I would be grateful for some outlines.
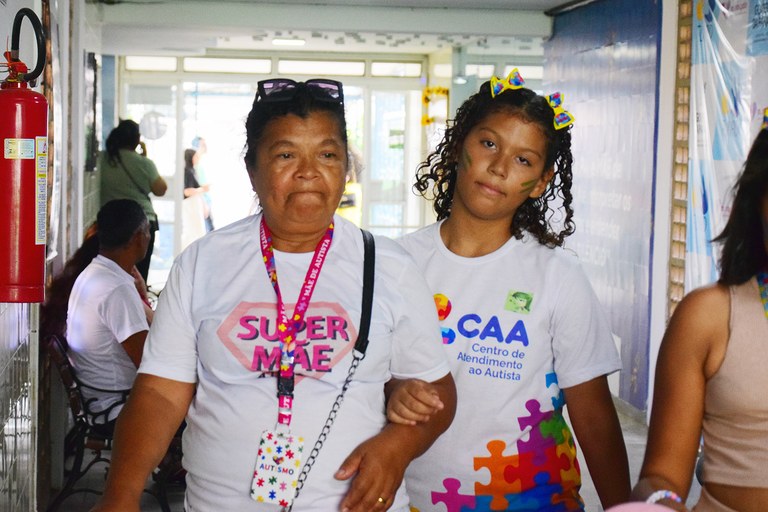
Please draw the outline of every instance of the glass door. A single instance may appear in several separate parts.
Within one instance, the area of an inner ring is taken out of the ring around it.
[[[156,235],[147,284],[160,288],[164,285],[175,254],[176,224],[176,212],[175,205],[178,195],[176,191],[180,186],[177,179],[177,163],[176,150],[177,144],[176,85],[157,85],[127,84],[126,91],[125,116],[139,123],[142,137],[147,147],[147,155],[155,164],[160,174],[168,183],[168,190],[163,197],[150,196],[159,221],[160,228]]]
[[[398,237],[418,228],[421,224],[423,201],[412,193],[415,171],[421,156],[422,139],[421,120],[421,91],[379,91],[373,90],[370,96],[370,113],[369,172],[364,176],[365,210],[363,218],[365,224],[374,233],[391,237]]]

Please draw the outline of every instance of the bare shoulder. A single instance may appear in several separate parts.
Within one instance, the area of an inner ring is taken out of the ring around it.
[[[703,366],[705,375],[710,376],[716,372],[723,360],[729,335],[730,295],[728,286],[715,283],[695,290],[686,295],[677,307],[670,321],[663,343],[668,350],[684,350],[697,357]]]

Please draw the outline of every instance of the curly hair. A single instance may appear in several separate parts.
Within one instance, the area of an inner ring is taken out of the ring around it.
[[[545,98],[526,88],[505,91],[495,97],[490,96],[490,82],[484,82],[476,93],[465,101],[457,111],[455,119],[449,122],[443,138],[437,147],[417,169],[414,189],[425,198],[433,200],[433,207],[438,219],[449,218],[456,184],[459,157],[466,137],[475,126],[490,115],[503,112],[537,124],[546,138],[547,150],[544,169],[552,168],[555,174],[543,194],[537,198],[528,198],[517,210],[511,222],[511,234],[519,240],[527,230],[541,244],[551,247],[563,245],[565,238],[575,231],[572,204],[572,178],[571,127],[554,130],[554,112]],[[558,210],[565,211],[562,220],[553,218]],[[558,208],[550,204],[559,198],[561,203]],[[562,224],[559,230],[554,225],[555,221]]]
[[[736,191],[729,218],[723,230],[713,241],[723,244],[720,262],[720,277],[718,282],[725,285],[734,285],[743,283],[768,266],[768,253],[765,246],[766,240],[766,221],[763,217],[762,206],[768,192],[768,128],[760,130],[745,161],[743,170],[734,187]]]

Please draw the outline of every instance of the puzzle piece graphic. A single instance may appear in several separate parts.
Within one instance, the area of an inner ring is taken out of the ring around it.
[[[518,417],[518,422],[522,430],[528,429],[528,439],[524,440],[522,437],[517,441],[518,453],[523,453],[534,452],[539,454],[534,463],[539,464],[543,464],[542,456],[543,452],[547,447],[554,446],[555,442],[554,438],[550,437],[545,438],[542,434],[540,424],[544,421],[550,421],[553,415],[553,411],[543,412],[540,409],[540,404],[537,400],[533,399],[526,402],[525,406],[529,413],[529,416]]]
[[[575,446],[569,430],[566,428],[561,432],[566,441],[556,447],[557,455],[562,462],[560,476],[564,486],[575,486],[580,487],[581,481],[579,463],[577,458]]]
[[[443,480],[443,485],[447,492],[443,493],[432,491],[432,504],[436,505],[442,502],[446,507],[446,512],[460,512],[463,510],[474,510],[475,504],[475,495],[465,495],[458,493],[462,483],[458,479],[452,478],[447,478]]]
[[[515,490],[507,492],[519,493],[523,492],[535,486],[534,476],[542,470],[534,463],[534,459],[538,455],[530,452],[529,452],[518,454],[516,464],[508,464],[504,470],[504,477],[506,481]],[[554,456],[554,446],[551,449]]]
[[[490,504],[490,510],[504,510],[507,506],[507,501],[504,496],[509,493],[517,493],[521,491],[520,483],[514,483],[510,482],[504,477],[508,466],[519,467],[519,455],[506,456],[502,455],[506,447],[506,442],[499,440],[492,440],[487,445],[488,452],[491,454],[490,457],[474,457],[474,468],[476,471],[484,467],[488,469],[490,473],[490,480],[488,484],[483,484],[479,482],[475,482],[475,495],[485,495],[493,497]]]
[[[535,476],[536,487],[527,493],[527,497],[536,499],[540,502],[539,510],[545,510],[548,512],[567,512],[573,509],[568,509],[566,503],[556,502],[554,500],[557,496],[558,500],[562,496],[563,488],[559,483],[551,483],[550,474],[542,472]]]
[[[558,394],[552,397],[551,399],[554,411],[557,411],[561,409],[565,406],[565,400],[563,392],[558,387]],[[558,385],[558,380],[555,372],[551,372],[545,375],[545,379],[546,387],[548,388],[553,385]]]
[[[584,511],[584,502],[578,492],[578,488],[568,488],[561,493],[553,496],[551,501],[552,505],[560,507],[552,510],[562,510],[568,512]]]
[[[541,422],[540,429],[544,437],[550,437],[554,438],[555,444],[559,445],[565,442],[563,435],[563,431],[568,429],[567,424],[561,414],[555,413],[551,419]]]

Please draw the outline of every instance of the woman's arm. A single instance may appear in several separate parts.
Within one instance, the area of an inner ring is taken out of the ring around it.
[[[620,424],[609,389],[606,376],[602,376],[563,390],[572,426],[593,480],[602,505],[605,509],[628,500],[631,487],[627,454]]]
[[[405,470],[411,461],[426,451],[439,436],[449,427],[455,413],[456,401],[456,393],[454,381],[450,373],[431,384],[445,407],[432,415],[429,421],[412,426],[388,423],[380,433],[357,447],[344,462],[335,475],[336,479],[345,480],[354,477],[350,489],[342,502],[342,510],[353,512],[383,511],[389,507],[402,481]],[[380,497],[384,499],[384,503],[377,501]]]
[[[176,381],[146,374],[138,374],[126,405],[121,411],[117,422],[111,463],[104,494],[92,512],[138,512],[142,492],[148,476],[158,464],[166,452],[171,440],[185,416],[195,391],[195,384]]]
[[[724,356],[729,332],[728,328],[730,301],[727,287],[716,285],[691,292],[677,307],[663,338],[656,367],[655,390],[646,451],[639,481],[632,493],[633,499],[644,500],[656,490],[668,490],[676,493],[685,500],[690,489],[701,434],[706,382],[719,368]],[[684,511],[683,506],[668,500],[659,503]]]
[[[164,196],[167,190],[167,185],[166,181],[161,177],[163,176],[158,176],[152,183],[150,189],[153,194],[159,197]]]

